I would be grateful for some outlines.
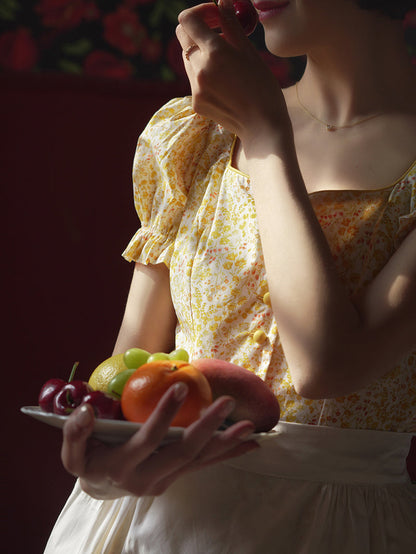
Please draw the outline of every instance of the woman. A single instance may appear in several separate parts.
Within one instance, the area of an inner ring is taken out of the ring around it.
[[[134,168],[136,205],[142,225],[123,255],[136,263],[125,314],[114,352],[121,352],[134,345],[153,351],[170,351],[175,341],[194,357],[222,357],[249,368],[265,379],[279,398],[283,414],[274,438],[257,443],[245,440],[254,428],[249,421],[238,422],[221,435],[213,435],[232,408],[232,398],[222,397],[174,445],[158,446],[187,391],[182,385],[169,390],[150,419],[130,441],[114,450],[88,441],[94,420],[88,407],[74,413],[65,425],[62,458],[66,469],[80,478],[51,536],[46,552],[281,553],[409,553],[416,540],[416,494],[405,471],[405,459],[415,427],[416,327],[416,283],[415,146],[416,142],[415,75],[407,57],[400,23],[409,2],[362,2],[358,0],[279,0],[257,3],[269,51],[280,56],[307,55],[307,68],[299,83],[283,92],[242,31],[227,0],[220,7],[222,36],[204,23],[204,5],[182,12],[177,31],[192,89],[192,99],[173,99],[154,116],[139,141]]]

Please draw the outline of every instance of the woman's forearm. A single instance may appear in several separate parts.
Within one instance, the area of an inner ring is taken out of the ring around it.
[[[255,201],[269,288],[280,335],[295,386],[299,393],[311,397],[339,395],[356,389],[363,381],[359,372],[354,376],[349,365],[351,360],[347,353],[361,326],[360,316],[336,273],[330,249],[310,203],[298,164],[294,147],[267,149],[270,153],[264,158],[247,153],[252,189]]]

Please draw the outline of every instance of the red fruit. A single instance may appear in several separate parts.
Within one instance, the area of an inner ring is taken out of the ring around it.
[[[92,391],[83,398],[81,405],[88,403],[93,407],[96,417],[104,419],[122,419],[121,405],[119,400],[116,399],[110,395],[98,390],[96,391]]]
[[[258,23],[258,14],[252,3],[248,0],[234,0],[233,4],[236,15],[239,21],[242,26],[244,31],[247,36],[253,33]]]
[[[40,391],[38,399],[38,403],[41,409],[46,412],[53,412],[53,406],[54,398],[59,391],[68,383],[62,379],[58,378],[53,378],[45,382]]]
[[[235,13],[246,35],[250,35],[255,29],[259,20],[257,12],[250,0],[234,0],[233,5]],[[210,28],[216,29],[220,29],[220,23],[217,2],[217,0],[213,0],[213,3],[207,3],[203,5],[204,20]]]
[[[89,383],[79,380],[68,382],[55,396],[53,406],[53,412],[58,415],[69,415],[77,407],[81,404],[85,396],[94,390],[87,384]]]

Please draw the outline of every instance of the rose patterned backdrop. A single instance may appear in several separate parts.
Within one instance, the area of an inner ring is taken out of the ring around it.
[[[174,32],[178,14],[181,10],[199,2],[190,0],[0,0],[0,66],[3,70],[22,71],[50,71],[122,79],[131,79],[173,81],[185,78],[179,47]],[[260,26],[252,37],[284,86],[291,83],[303,69],[303,61],[298,59],[284,60],[270,56],[265,50]],[[412,57],[416,60],[416,11],[409,13],[405,22],[407,39]]]
[[[0,65],[3,70],[22,71],[46,71],[61,72],[118,79],[131,79],[173,81],[185,78],[179,46],[174,33],[178,14],[181,10],[199,2],[190,0],[0,0]],[[303,59],[282,60],[271,56],[265,51],[261,27],[251,36],[283,85],[288,85],[298,77],[303,68]],[[416,59],[416,10],[407,16],[405,23],[409,49],[413,58]]]
[[[176,81],[185,78],[179,46],[174,33],[178,14],[181,10],[199,2],[190,0],[0,0],[0,66],[3,71],[36,72],[60,72],[117,79],[130,79]],[[283,60],[270,56],[265,50],[260,26],[251,37],[269,62],[283,86],[290,84],[303,69],[303,59]],[[409,48],[414,60],[416,57],[416,12],[411,12],[405,22]]]

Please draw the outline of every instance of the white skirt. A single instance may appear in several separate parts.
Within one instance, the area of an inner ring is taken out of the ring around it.
[[[416,486],[412,485],[406,470],[406,459],[412,435],[404,433],[344,429],[279,422],[272,437],[262,441],[262,448],[235,459],[182,477],[161,496],[144,498],[126,497],[115,500],[95,500],[83,492],[77,483],[56,523],[44,554],[345,554],[414,554],[416,542]]]

